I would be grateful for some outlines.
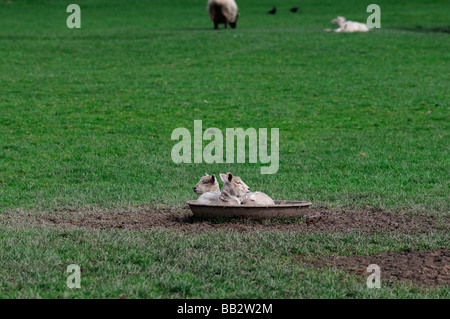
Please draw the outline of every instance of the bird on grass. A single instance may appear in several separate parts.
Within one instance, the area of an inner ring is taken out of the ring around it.
[[[296,12],[299,10],[299,6],[297,6],[291,9],[290,10],[290,11],[295,13]]]
[[[276,7],[273,7],[273,9],[267,12],[270,14],[275,14],[276,12]]]

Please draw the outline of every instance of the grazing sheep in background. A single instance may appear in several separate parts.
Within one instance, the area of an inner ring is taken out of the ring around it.
[[[220,174],[221,179],[224,183],[221,193],[217,194],[218,193],[209,192],[202,194],[197,201],[198,204],[209,205],[241,205],[241,200],[250,190],[248,186],[242,181],[240,177],[231,175],[232,173],[225,174]]]
[[[214,22],[214,29],[218,29],[218,24],[225,24],[225,28],[226,30],[229,23],[231,28],[235,28],[237,24],[237,20],[239,15],[238,12],[238,8],[236,2],[233,0],[208,0],[207,9],[209,14],[210,20]]]
[[[368,26],[365,24],[357,22],[350,21],[346,21],[345,17],[339,16],[337,18],[332,20],[331,22],[337,24],[338,28],[334,30],[330,29],[325,29],[325,31],[344,32],[368,32],[369,30]]]
[[[195,193],[200,195],[205,193],[208,192],[215,192],[220,193],[220,191],[219,184],[215,175],[216,174],[212,174],[211,176],[206,173],[205,174],[194,187],[193,189]]]
[[[241,203],[243,205],[251,205],[266,206],[275,205],[274,201],[269,196],[264,193],[260,192],[251,192],[247,194],[246,194],[242,200]]]

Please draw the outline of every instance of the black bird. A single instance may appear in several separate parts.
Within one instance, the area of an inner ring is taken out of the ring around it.
[[[295,13],[296,12],[299,10],[299,6],[297,6],[291,9],[290,10],[290,11]]]
[[[275,14],[276,12],[276,7],[273,7],[273,9],[267,12],[270,14]]]

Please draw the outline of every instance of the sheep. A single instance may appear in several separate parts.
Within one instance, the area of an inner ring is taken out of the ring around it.
[[[197,201],[198,204],[209,205],[241,205],[241,200],[246,194],[250,192],[250,188],[243,182],[241,178],[237,176],[233,176],[229,171],[227,174],[220,174],[221,179],[224,183],[221,193],[207,192],[200,196]]]
[[[194,192],[199,195],[203,194],[207,192],[213,192],[220,193],[220,191],[219,184],[215,175],[216,174],[212,174],[211,176],[206,173],[205,174],[193,188]]]
[[[205,192],[197,199],[196,203],[198,204],[207,205],[211,205],[220,204],[221,202],[220,197],[221,193],[217,192]]]
[[[210,20],[214,22],[214,29],[218,29],[218,24],[224,24],[226,30],[228,23],[232,29],[236,28],[238,16],[239,16],[237,4],[234,0],[208,0],[207,6],[207,10],[209,14]]]
[[[260,192],[256,191],[258,192],[251,192],[245,195],[241,202],[242,205],[249,205],[268,206],[275,205],[275,202],[269,196],[264,193]]]
[[[206,173],[193,188],[195,193],[201,195],[199,198],[200,202],[197,199],[197,202],[202,203],[207,203],[216,201],[220,194],[220,190],[218,182],[214,173],[210,176]]]
[[[216,201],[220,196],[220,190],[218,182],[216,177],[214,174],[210,176],[205,172],[205,176],[202,177],[199,182],[195,185],[193,189],[195,193],[200,195],[207,194],[201,197],[200,202],[207,203]],[[241,200],[241,205],[253,205],[266,206],[275,205],[274,201],[267,195],[261,192],[251,192],[244,195]],[[248,186],[244,183],[244,187]],[[241,179],[242,184],[244,182]]]
[[[239,176],[234,176],[229,172],[226,174],[219,174],[224,184],[222,188],[222,193],[221,191],[220,199],[225,202],[232,202],[230,203],[237,202],[240,206],[241,200],[244,196],[250,192],[250,188],[245,184]]]
[[[344,32],[367,32],[369,31],[369,27],[365,24],[357,22],[350,21],[346,21],[345,17],[339,16],[337,18],[332,20],[331,23],[336,23],[338,27],[338,28],[334,30],[330,29],[325,29],[325,31]]]

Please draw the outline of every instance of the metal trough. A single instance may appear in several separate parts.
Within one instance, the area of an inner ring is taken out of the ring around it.
[[[278,218],[296,218],[304,216],[307,212],[312,202],[303,201],[275,200],[275,205],[267,206],[253,206],[247,205],[233,206],[211,205],[206,205],[198,204],[195,199],[187,202],[194,216],[204,218],[215,218],[219,217],[232,218],[248,218],[255,219]]]

